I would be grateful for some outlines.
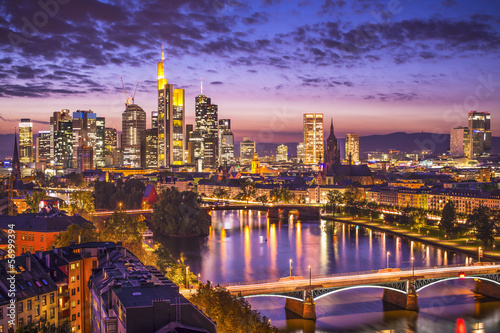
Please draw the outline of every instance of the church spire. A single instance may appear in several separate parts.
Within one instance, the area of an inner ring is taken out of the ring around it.
[[[17,130],[15,130],[14,147],[13,157],[12,164],[12,177],[15,178],[19,179],[21,178],[20,165],[18,152],[17,135]]]
[[[331,121],[330,135],[331,134],[335,133],[334,132],[333,119],[333,118],[332,116]]]

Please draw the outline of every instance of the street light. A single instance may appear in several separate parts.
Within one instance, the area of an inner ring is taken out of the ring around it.
[[[478,249],[478,262],[481,262],[482,250],[482,249],[480,246]]]
[[[189,286],[188,281],[188,276],[189,266],[187,266],[186,269],[186,288],[187,290]]]
[[[414,257],[411,257],[412,265],[412,283],[414,286],[415,282],[415,278],[414,267]]]
[[[309,273],[310,287],[312,284],[312,278],[311,271],[311,267],[309,264]]]
[[[119,203],[119,208],[120,212],[122,208],[122,204],[120,201]]]
[[[292,266],[292,259],[289,259],[289,267],[290,275],[289,275],[291,278]]]
[[[389,259],[390,253],[391,252],[387,251],[387,270],[389,267]]]

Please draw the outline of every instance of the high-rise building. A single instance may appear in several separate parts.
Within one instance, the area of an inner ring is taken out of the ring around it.
[[[114,155],[117,148],[117,132],[115,128],[110,128],[106,127],[105,130],[105,140],[104,144],[105,150],[105,166],[111,166],[115,165],[114,161]],[[119,165],[118,162],[116,165]]]
[[[288,148],[286,145],[282,144],[280,145],[278,145],[276,149],[276,162],[288,162]]]
[[[461,157],[470,155],[470,151],[469,144],[470,146],[469,132],[469,128],[460,126],[451,129],[450,136],[450,155],[453,157]]]
[[[105,118],[103,117],[97,117],[96,122],[96,131],[95,154],[95,159],[96,157],[95,164],[96,168],[101,168],[105,166]]]
[[[60,113],[58,112],[54,112],[54,117],[51,118],[52,128],[54,128],[53,136],[54,142],[54,166],[58,169],[62,169],[73,168],[73,120],[69,113],[69,110],[64,110]]]
[[[70,112],[67,108],[62,110],[53,112],[53,114],[50,118],[50,134],[51,132],[50,141],[50,159],[53,160],[55,159],[55,151],[56,141],[55,137],[56,133],[59,129],[59,123],[61,120],[65,121],[72,120]]]
[[[305,113],[303,119],[304,146],[305,150],[305,164],[317,164],[323,161],[324,146],[323,123],[323,114],[315,113]]]
[[[20,162],[25,164],[33,162],[33,125],[30,119],[21,119],[21,122],[19,124],[19,158]]]
[[[122,114],[122,130],[121,147],[123,150],[123,164],[125,167],[136,168],[141,168],[141,145],[143,133],[146,129],[146,114],[142,108],[135,104],[126,104],[126,109]]]
[[[220,119],[219,122],[219,166],[229,165],[233,163],[234,159],[234,136],[231,130],[231,119]]]
[[[40,162],[45,163],[50,161],[50,139],[51,135],[50,131],[39,131],[38,136],[36,140],[36,162]]]
[[[302,164],[305,160],[305,153],[304,144],[303,142],[299,142],[297,146],[297,163],[302,162]]]
[[[198,131],[192,131],[189,136],[188,149],[188,155],[187,159],[189,164],[194,164],[198,165],[200,162],[202,166],[203,154],[203,139],[201,133]]]
[[[157,130],[158,128],[158,111],[152,111],[151,114],[151,128]]]
[[[82,160],[88,161],[88,157],[79,156],[80,153],[88,154],[92,149],[92,162],[96,162],[96,125],[97,117],[95,113],[90,110],[79,110],[73,113],[73,123],[72,127],[73,133],[73,167],[81,168],[83,167]],[[85,147],[85,149],[78,149],[78,147]],[[93,169],[95,165],[93,165],[89,168]],[[88,166],[88,162],[84,165]]]
[[[351,164],[360,162],[359,157],[359,134],[349,133],[346,134],[345,143],[345,159]]]
[[[482,112],[472,111],[468,113],[469,144],[469,151],[468,158],[473,159],[482,155],[491,155],[491,144],[492,140],[491,136],[490,119],[490,112]]]
[[[173,85],[167,83],[164,72],[164,51],[162,48],[162,60],[158,64],[158,151],[159,167],[168,167],[172,165],[182,165],[184,158],[184,134],[185,112],[184,100],[185,96],[184,89],[174,89]]]
[[[217,105],[211,103],[211,98],[210,98],[203,94],[203,89],[201,84],[201,91],[199,95],[195,97],[195,112],[196,130],[201,133],[203,140],[203,166],[205,167],[212,168],[217,167],[218,157],[218,109]]]
[[[158,133],[157,129],[148,129],[144,131],[142,142],[142,155],[141,160],[143,168],[158,168]]]
[[[241,140],[240,145],[240,161],[241,165],[250,165],[253,159],[253,157],[256,152],[256,150],[255,141],[251,141],[249,137],[244,137],[242,142]]]

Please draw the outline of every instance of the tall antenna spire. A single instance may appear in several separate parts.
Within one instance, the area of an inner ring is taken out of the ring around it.
[[[199,94],[203,95],[203,78],[200,79],[201,82],[200,83],[201,93]]]
[[[333,116],[331,119],[331,127],[330,131],[333,135],[334,132],[333,121]]]
[[[164,62],[164,57],[165,59],[164,54],[164,44],[162,44],[162,62]]]

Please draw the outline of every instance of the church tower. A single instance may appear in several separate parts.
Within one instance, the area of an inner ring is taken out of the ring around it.
[[[325,173],[329,173],[333,165],[340,165],[340,153],[338,145],[337,140],[334,134],[333,119],[331,121],[330,134],[327,139],[325,153],[324,152]]]

